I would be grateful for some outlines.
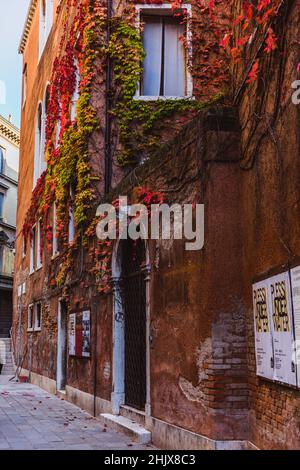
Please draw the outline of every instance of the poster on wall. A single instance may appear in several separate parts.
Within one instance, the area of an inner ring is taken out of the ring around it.
[[[82,312],[74,313],[69,315],[69,355],[74,356],[80,358],[90,358],[91,352],[91,330],[90,311],[86,311]]]
[[[297,382],[296,375],[296,359],[295,354],[294,331],[292,307],[290,285],[289,272],[285,272],[268,279],[268,287],[271,323],[272,331],[274,355],[274,380],[291,385],[296,386]]]
[[[82,315],[82,356],[85,357],[90,357],[91,345],[91,339],[90,318],[90,311],[84,311]]]
[[[82,318],[82,313],[77,313],[76,316],[76,334],[75,349],[75,353],[76,357],[82,357],[83,331]]]
[[[297,373],[297,385],[300,389],[300,266],[291,269],[291,284],[292,296],[294,319],[295,346],[296,365]]]
[[[269,379],[273,379],[274,371],[274,359],[272,335],[271,331],[270,314],[268,295],[268,284],[266,280],[253,285],[253,299],[254,317],[255,339],[256,367],[257,375]]]
[[[75,356],[75,342],[76,322],[76,314],[70,314],[69,317],[69,355],[71,356]]]

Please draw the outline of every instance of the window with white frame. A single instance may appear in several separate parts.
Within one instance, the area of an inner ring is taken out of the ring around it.
[[[33,331],[34,323],[34,305],[29,305],[28,309],[27,326],[27,331]]]
[[[3,245],[0,245],[0,273],[4,271],[3,266],[3,255],[4,249]]]
[[[36,227],[35,225],[32,229],[31,236],[30,256],[30,273],[33,273],[36,269]]]
[[[5,154],[4,148],[0,147],[0,174],[4,174],[5,166],[5,158],[4,154]]]
[[[187,97],[192,95],[191,80],[188,68],[188,51],[186,45],[189,41],[189,34],[188,21],[184,20],[179,10],[178,14],[174,15],[170,4],[164,4],[160,7],[148,5],[137,6],[139,13],[139,20],[142,26],[143,45],[146,55],[143,66],[144,69],[139,91],[137,96],[152,98],[164,97],[173,98]],[[190,5],[182,5],[182,10],[190,11]]]
[[[47,114],[50,92],[50,84],[46,88],[46,89],[43,103],[39,103],[36,121],[35,142],[34,172],[33,186],[35,186],[37,181],[44,171],[46,170],[47,166],[45,155],[46,133],[46,128]]]
[[[35,304],[35,313],[34,330],[36,331],[40,331],[42,326],[42,304],[39,302]]]
[[[37,225],[36,232],[36,236],[37,240],[36,245],[36,269],[38,269],[42,267],[42,226],[40,221]]]
[[[56,125],[55,142],[55,148],[57,148],[59,146],[60,142],[61,124],[61,105],[59,102],[59,113]]]
[[[68,239],[69,243],[72,243],[74,241],[75,237],[75,224],[74,211],[73,206],[70,206],[69,213],[69,222],[68,235]]]
[[[79,92],[80,76],[78,62],[79,61],[75,60],[76,76],[76,80],[75,89],[72,97],[71,104],[71,119],[72,121],[76,119],[77,112],[76,111],[77,102],[79,98]]]
[[[41,140],[40,156],[41,168],[41,172],[42,172],[46,169],[47,165],[45,157],[46,132],[46,127],[48,108],[49,101],[50,95],[50,85],[48,84],[46,88],[45,94],[44,97],[42,113],[42,119]]]
[[[41,57],[51,29],[52,27],[53,20],[54,4],[54,0],[40,0],[40,8],[39,31],[39,58]]]
[[[23,98],[22,102],[24,108],[25,105],[27,96],[27,64],[25,64],[23,72]]]
[[[41,153],[42,131],[42,115],[43,113],[42,108],[42,104],[40,103],[38,107],[37,117],[36,120],[35,141],[35,145],[34,166],[34,174],[33,185],[34,187],[36,183],[41,174],[41,164],[40,159]]]
[[[57,208],[56,203],[54,203],[53,208],[53,220],[52,239],[52,256],[56,256],[59,252],[58,248],[57,229],[57,221],[56,214]]]
[[[27,253],[27,241],[25,237],[23,235],[22,240],[22,258],[25,258]]]
[[[4,212],[4,205],[5,195],[1,190],[0,193],[0,220],[3,220]]]

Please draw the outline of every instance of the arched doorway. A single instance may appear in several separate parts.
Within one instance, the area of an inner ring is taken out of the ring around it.
[[[113,387],[112,400],[113,412],[118,414],[121,405],[126,405],[144,411],[150,401],[150,380],[149,333],[150,323],[149,300],[149,286],[150,274],[148,250],[144,240],[119,240],[115,247],[112,266],[114,286],[114,316]]]

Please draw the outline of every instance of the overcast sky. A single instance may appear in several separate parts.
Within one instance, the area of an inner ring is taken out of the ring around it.
[[[0,114],[7,118],[10,113],[12,116],[13,123],[18,126],[20,125],[21,89],[22,69],[22,58],[18,53],[18,48],[30,0],[0,0]],[[5,83],[6,93],[5,105],[3,103],[3,82]]]

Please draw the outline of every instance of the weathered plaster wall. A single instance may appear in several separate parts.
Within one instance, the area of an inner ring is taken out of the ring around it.
[[[286,2],[285,14],[275,24],[274,28],[279,37],[278,48],[270,55],[260,54],[260,70],[257,81],[243,89],[240,99],[240,120],[242,129],[242,146],[243,158],[241,162],[240,182],[242,207],[242,227],[244,290],[243,296],[245,300],[248,320],[248,330],[250,401],[250,441],[262,449],[300,449],[300,411],[299,392],[277,384],[270,383],[256,377],[252,299],[252,282],[258,275],[267,275],[270,270],[278,268],[283,270],[291,264],[295,263],[300,254],[300,241],[299,205],[300,195],[299,150],[299,126],[300,108],[292,103],[292,82],[298,78],[296,68],[299,61],[299,49],[294,40],[299,36],[300,9],[298,2]]]

